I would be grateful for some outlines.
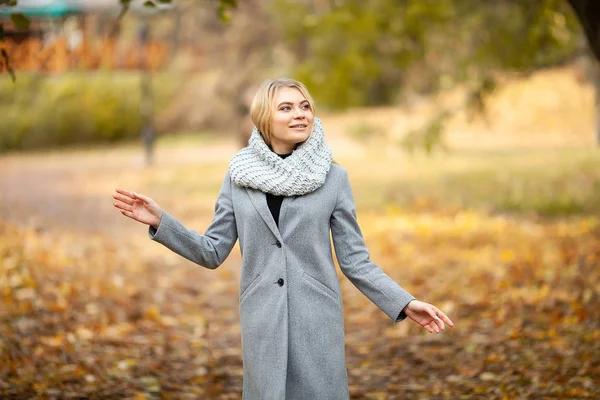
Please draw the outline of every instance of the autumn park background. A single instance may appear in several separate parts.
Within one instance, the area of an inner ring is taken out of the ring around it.
[[[145,227],[121,216],[111,205],[114,187],[127,188],[148,195],[191,228],[202,233],[212,219],[214,202],[230,158],[244,143],[252,127],[247,114],[251,97],[264,77],[290,76],[305,82],[315,99],[335,161],[349,171],[362,230],[373,260],[418,298],[438,305],[457,323],[455,328],[433,336],[409,321],[394,325],[340,273],[346,323],[346,349],[351,399],[590,399],[600,397],[600,158],[598,61],[572,5],[586,1],[365,0],[123,1],[22,1],[0,1],[1,42],[0,107],[0,399],[44,399],[241,399],[242,368],[237,299],[241,260],[238,246],[217,271],[200,268],[148,239]]]

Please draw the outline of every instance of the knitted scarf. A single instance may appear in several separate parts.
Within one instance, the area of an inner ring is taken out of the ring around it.
[[[283,159],[269,148],[255,126],[252,132],[248,146],[239,151],[231,160],[229,170],[232,181],[239,186],[254,188],[267,193],[280,196],[295,196],[309,193],[319,188],[324,183],[332,161],[332,153],[325,141],[323,128],[320,120],[315,117],[312,132],[308,139],[297,147],[289,157]]]

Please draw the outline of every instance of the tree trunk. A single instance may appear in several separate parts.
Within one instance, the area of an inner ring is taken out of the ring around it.
[[[576,15],[581,24],[591,50],[597,60],[600,60],[600,1],[594,0],[568,0]]]
[[[568,0],[568,2],[573,9],[582,26],[587,42],[588,48],[591,54],[590,58],[586,64],[586,73],[587,77],[592,84],[595,90],[596,126],[596,142],[600,147],[600,1],[596,0]]]
[[[600,63],[592,53],[584,38],[581,38],[580,42],[578,43],[581,66],[585,80],[591,84],[594,90],[595,110],[595,130],[596,142],[600,147]]]
[[[595,107],[595,130],[596,142],[599,147],[600,145],[600,65],[597,60],[590,56],[586,63],[586,73],[587,79],[592,85],[594,89]]]
[[[596,142],[599,147],[600,145],[600,68],[598,64],[599,63],[595,63],[594,68],[592,81],[594,86],[595,92],[595,110],[596,116],[595,114],[596,122]]]
[[[142,128],[141,134],[144,144],[146,165],[149,166],[153,164],[153,147],[155,136],[155,130],[153,118],[154,105],[153,98],[153,94],[151,86],[151,74],[149,62],[147,53],[150,31],[149,23],[144,19],[138,32],[139,38],[140,64],[140,89],[141,93],[140,104],[140,109]]]

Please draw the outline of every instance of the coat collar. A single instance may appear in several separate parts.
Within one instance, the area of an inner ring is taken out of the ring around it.
[[[281,235],[279,230],[268,207],[265,193],[258,190],[246,187],[246,191],[253,205],[258,213],[275,236],[279,241],[282,241]],[[285,197],[283,203],[285,202]]]

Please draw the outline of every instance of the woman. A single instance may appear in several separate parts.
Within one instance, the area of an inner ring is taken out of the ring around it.
[[[214,269],[224,261],[239,237],[242,261],[239,303],[241,324],[244,377],[242,397],[246,400],[319,399],[349,399],[344,349],[344,323],[339,284],[332,257],[330,231],[341,270],[360,291],[396,322],[408,317],[430,332],[438,333],[454,323],[433,305],[419,301],[397,284],[371,261],[357,222],[352,192],[346,171],[332,162],[331,151],[325,142],[321,121],[315,117],[313,100],[302,83],[284,78],[263,81],[251,105],[251,117],[255,126],[247,146],[233,157],[216,202],[214,219],[203,236],[188,229],[161,208],[149,197],[118,188],[114,204],[125,216],[149,225],[149,237],[201,266]]]

